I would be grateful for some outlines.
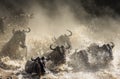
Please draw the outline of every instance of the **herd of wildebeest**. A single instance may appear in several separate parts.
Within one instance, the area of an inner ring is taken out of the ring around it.
[[[44,56],[39,57],[39,56],[36,58],[32,58],[26,62],[25,69],[26,73],[31,74],[36,73],[39,77],[45,74],[46,72],[46,68],[48,68],[51,72],[55,72],[55,68],[66,63],[66,59],[67,55],[68,54],[72,53],[71,54],[69,58],[70,58],[70,61],[67,63],[74,68],[83,68],[77,66],[82,65],[83,67],[91,69],[96,68],[101,68],[110,64],[110,63],[113,59],[112,49],[115,47],[114,43],[112,42],[105,44],[101,45],[101,46],[95,43],[92,44],[85,49],[80,50],[78,49],[71,53],[71,51],[72,50],[73,50],[71,41],[70,40],[70,36],[72,36],[72,32],[70,30],[66,30],[70,33],[69,35],[65,34],[58,37],[59,38],[54,38],[54,40],[53,44],[50,45],[50,50],[52,50],[48,53],[43,55]],[[24,48],[26,48],[27,47],[25,43],[26,37],[26,33],[28,33],[32,30],[29,28],[25,30],[17,30],[13,29],[12,31],[13,35],[9,41],[5,44],[1,50],[0,55],[1,58],[7,56],[8,56],[12,59],[17,59],[21,57],[21,53],[19,51],[18,53],[19,47]],[[50,67],[46,66],[47,61],[48,62],[51,62],[51,66]]]

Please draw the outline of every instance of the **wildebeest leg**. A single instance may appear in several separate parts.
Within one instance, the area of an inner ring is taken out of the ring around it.
[[[113,60],[112,50],[110,48],[109,53],[110,59]]]
[[[43,75],[45,74],[45,71],[43,63],[40,62],[39,65],[40,63],[40,74]]]

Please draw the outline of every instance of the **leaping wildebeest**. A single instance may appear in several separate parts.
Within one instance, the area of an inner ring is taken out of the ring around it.
[[[66,30],[70,33],[69,35],[65,34],[58,37],[59,38],[54,38],[54,43],[59,46],[65,45],[64,46],[67,44],[71,45],[70,46],[70,48],[72,48],[70,38],[71,35],[72,37],[72,32],[70,30]]]
[[[8,56],[12,59],[18,59],[22,56],[21,55],[19,51],[19,47],[24,48],[26,48],[25,39],[26,41],[26,33],[29,33],[31,30],[29,27],[28,30],[25,31],[25,30],[20,31],[22,30],[16,30],[16,32],[14,28],[12,31],[13,35],[11,39],[4,45],[0,53],[0,56]]]
[[[66,61],[66,53],[65,55],[66,49],[67,51],[70,47],[69,43],[68,46],[69,47],[60,46],[56,46],[54,49],[51,44],[50,46],[51,51],[52,50],[47,56],[48,59],[52,61],[55,66],[57,66],[65,63]]]

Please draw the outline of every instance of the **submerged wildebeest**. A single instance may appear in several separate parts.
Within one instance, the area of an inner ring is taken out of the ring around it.
[[[92,68],[99,68],[108,66],[113,59],[113,54],[112,50],[114,47],[115,46],[113,42],[111,42],[107,44],[102,44],[104,45],[100,46],[96,44],[95,43],[90,45],[87,49],[78,51],[74,53],[71,57],[72,61],[71,61],[73,66],[75,67],[79,67]],[[83,66],[80,66],[81,65]]]
[[[26,38],[26,33],[29,33],[30,32],[30,28],[27,29],[29,30],[24,31],[26,30],[21,30],[23,31],[19,30],[15,31],[15,29],[12,30],[13,35],[11,39],[4,45],[0,53],[0,56],[8,56],[12,59],[18,59],[22,56],[21,55],[19,51],[19,47],[24,48],[26,48],[25,42]]]
[[[45,60],[47,60],[43,57],[39,58],[41,57],[37,57],[36,59],[31,58],[32,61],[27,61],[27,62],[25,66],[25,71],[30,74],[35,73],[37,74],[35,75],[40,77],[45,74]]]
[[[50,52],[47,56],[48,59],[52,61],[55,66],[57,66],[65,63],[66,61],[66,53],[65,55],[66,49],[67,51],[70,47],[69,43],[67,47],[61,46],[56,46],[54,49],[51,44],[50,46],[50,50],[51,48],[52,52]]]
[[[54,39],[54,43],[59,46],[65,45],[64,46],[67,44],[71,45],[70,46],[70,48],[72,48],[70,38],[71,35],[72,37],[72,32],[69,30],[66,30],[71,33],[69,35],[65,34],[60,36],[56,39],[55,37]]]

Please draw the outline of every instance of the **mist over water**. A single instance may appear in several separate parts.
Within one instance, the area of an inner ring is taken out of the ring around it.
[[[49,45],[54,42],[51,40],[53,39],[55,35],[56,38],[61,35],[68,34],[67,29],[71,30],[73,33],[72,37],[70,37],[71,43],[72,41],[73,50],[78,49],[83,49],[90,45],[92,43],[97,43],[101,45],[105,43],[114,42],[115,44],[115,48],[113,49],[113,53],[114,59],[111,63],[109,68],[103,69],[98,70],[100,71],[95,72],[84,70],[86,71],[72,72],[73,71],[65,72],[61,72],[57,74],[52,74],[52,73],[45,76],[46,77],[53,79],[89,79],[87,78],[94,79],[119,79],[120,77],[120,61],[119,63],[120,57],[119,59],[120,54],[119,50],[120,46],[119,44],[120,40],[120,29],[119,25],[120,25],[119,13],[115,7],[110,7],[113,5],[108,5],[103,8],[101,5],[91,5],[95,3],[96,0],[92,0],[84,2],[83,0],[74,0],[76,1],[70,0],[60,0],[62,1],[56,0],[34,0],[36,1],[28,0],[24,1],[24,0],[19,1],[13,0],[6,2],[6,0],[1,0],[0,3],[1,4],[0,16],[5,16],[10,17],[8,16],[13,16],[15,15],[13,13],[17,10],[22,8],[26,13],[31,13],[33,14],[33,18],[29,19],[28,25],[24,27],[20,26],[19,27],[21,29],[29,27],[31,28],[31,32],[27,34],[26,41],[28,54],[37,55],[41,55],[49,50]],[[18,26],[10,26],[6,25],[5,28],[5,34],[0,34],[0,49],[12,36],[11,32],[13,28],[14,28],[18,29]],[[14,61],[7,59],[9,60],[4,62],[10,62],[16,65],[15,61]],[[22,62],[18,63],[17,62],[17,66],[22,64],[20,63]],[[8,19],[6,23],[10,23]],[[21,63],[24,64],[20,67],[22,68],[25,63]]]

